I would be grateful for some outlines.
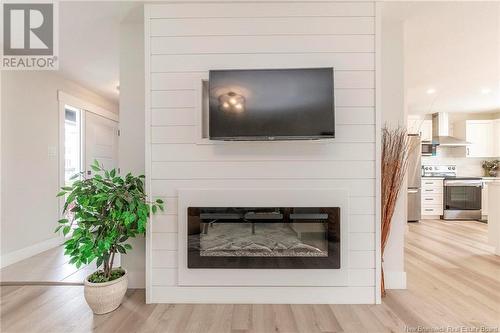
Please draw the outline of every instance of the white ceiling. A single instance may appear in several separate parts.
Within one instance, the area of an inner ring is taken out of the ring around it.
[[[130,12],[134,12],[141,3],[125,2],[61,1],[59,7],[59,31],[60,35],[59,48],[60,70],[62,75],[103,96],[114,102],[118,102],[119,92],[117,88],[119,84],[119,61],[120,23],[125,20],[138,19],[131,16]]]
[[[407,105],[410,114],[432,113],[441,111],[452,112],[488,112],[500,109],[500,2],[424,2],[400,7],[399,14],[405,21],[405,72]],[[428,90],[435,90],[434,94],[429,94]]]

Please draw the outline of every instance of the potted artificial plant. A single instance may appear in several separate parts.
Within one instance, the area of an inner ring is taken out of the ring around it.
[[[91,167],[96,174],[92,177],[87,177],[84,172],[74,175],[71,179],[75,181],[69,186],[63,187],[58,196],[66,196],[63,211],[63,215],[72,217],[60,219],[56,232],[62,231],[65,236],[70,235],[65,242],[65,255],[69,255],[71,264],[75,264],[77,268],[96,261],[97,271],[88,276],[85,280],[84,293],[86,301],[95,314],[101,314],[111,312],[119,306],[126,291],[128,283],[126,270],[113,266],[116,253],[124,254],[133,247],[126,240],[145,233],[146,225],[150,212],[156,213],[158,209],[163,210],[163,202],[159,199],[153,202],[148,202],[144,189],[144,176],[134,176],[130,173],[123,177],[117,174],[116,170],[106,170],[96,160]]]

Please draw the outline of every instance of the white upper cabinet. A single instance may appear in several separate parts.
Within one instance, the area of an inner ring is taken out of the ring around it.
[[[419,116],[415,116],[409,115],[407,122],[407,128],[408,134],[417,134],[421,136],[421,142],[432,142],[432,120],[428,119],[423,121]]]
[[[407,119],[407,130],[408,134],[419,134],[421,125],[421,121],[420,117],[416,116],[411,116],[410,114]]]
[[[495,120],[465,120],[457,123],[455,127],[455,136],[463,138],[471,144],[466,147],[466,157],[492,157],[497,156],[495,149],[495,141],[496,137],[495,132]]]
[[[432,142],[433,135],[432,120],[428,119],[423,121],[420,133],[421,135],[421,141],[424,142]]]

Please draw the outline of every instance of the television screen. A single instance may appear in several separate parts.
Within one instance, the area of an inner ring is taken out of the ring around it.
[[[334,107],[333,68],[313,68],[307,69],[234,70],[212,70],[209,74],[209,137],[213,140],[281,140],[333,138],[335,133],[334,120]]]

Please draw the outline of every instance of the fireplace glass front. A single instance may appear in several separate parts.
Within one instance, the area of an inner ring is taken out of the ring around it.
[[[188,207],[188,268],[340,268],[340,208],[304,207]]]

